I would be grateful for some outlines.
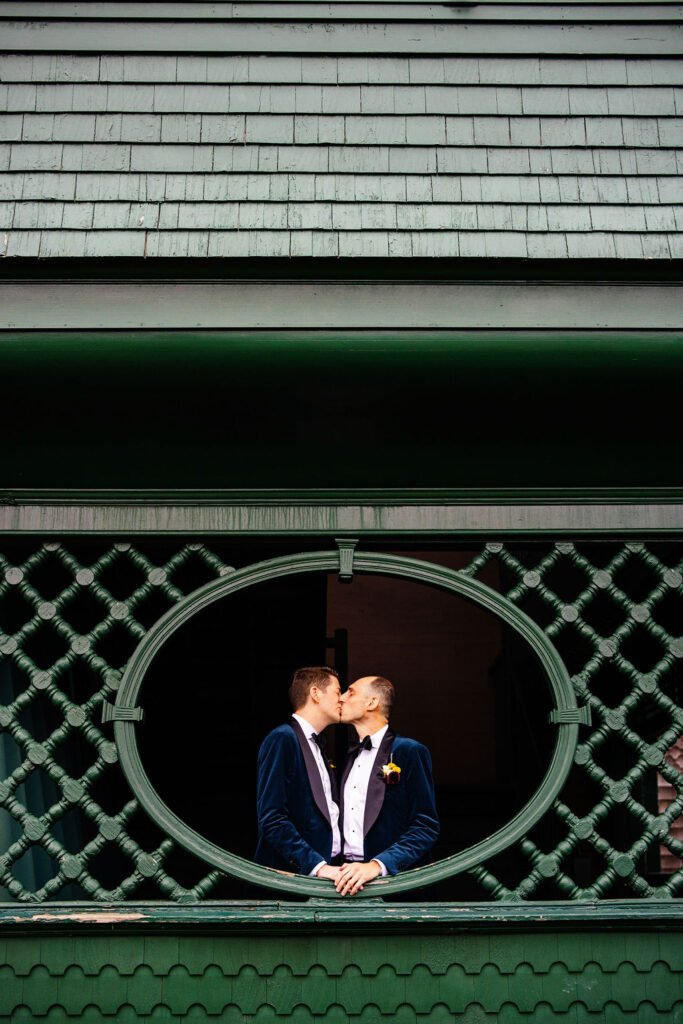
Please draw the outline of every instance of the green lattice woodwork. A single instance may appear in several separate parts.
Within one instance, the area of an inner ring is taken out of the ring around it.
[[[174,843],[163,837],[153,849],[143,848],[130,825],[139,809],[133,798],[114,814],[108,814],[92,795],[94,784],[117,763],[117,750],[101,720],[102,704],[115,695],[130,648],[146,634],[138,616],[145,601],[157,593],[170,608],[185,596],[177,581],[177,573],[192,561],[210,579],[231,574],[214,543],[181,545],[159,565],[134,543],[108,544],[95,559],[76,541],[68,544],[45,543],[19,558],[1,557],[0,602],[20,596],[25,612],[21,628],[0,635],[0,653],[27,684],[0,712],[0,725],[21,751],[21,762],[0,784],[0,804],[21,827],[21,836],[1,853],[0,882],[15,900],[39,901],[57,897],[69,883],[77,882],[86,898],[103,901],[130,900],[143,884],[152,882],[159,897],[189,903],[208,897],[221,879],[220,871],[208,871],[195,885],[184,887],[166,866]],[[683,869],[654,885],[646,876],[645,855],[662,843],[680,858],[683,846],[670,832],[683,807],[683,780],[664,755],[683,733],[683,711],[677,703],[683,638],[664,629],[658,614],[666,600],[682,596],[681,546],[662,548],[637,542],[611,546],[606,557],[591,557],[591,547],[565,541],[520,549],[496,541],[479,547],[463,574],[474,580],[489,562],[497,561],[513,584],[507,588],[506,599],[529,610],[542,623],[547,636],[562,646],[569,635],[582,638],[589,655],[571,677],[578,702],[590,706],[595,726],[585,733],[576,754],[576,768],[592,781],[600,795],[589,811],[578,816],[562,793],[549,812],[562,824],[563,837],[554,848],[543,849],[529,834],[519,844],[529,867],[511,884],[500,879],[490,864],[480,864],[471,870],[483,897],[511,903],[532,898],[550,880],[562,898],[579,901],[606,898],[621,881],[635,896],[667,900],[681,894]],[[34,892],[20,883],[12,868],[33,845],[41,848],[55,864],[55,874]],[[60,796],[45,813],[38,815],[19,796],[21,785],[36,771],[50,777]],[[104,889],[89,864],[110,843],[130,861],[130,869],[113,888]],[[39,695],[51,701],[61,721],[40,741],[30,734],[20,717]],[[68,850],[55,834],[57,824],[74,807],[91,823],[94,836],[77,851]],[[639,837],[626,849],[615,848],[600,828],[615,808],[622,808],[638,823]],[[82,704],[72,701],[59,681],[75,662],[84,663],[99,681],[97,690]],[[677,796],[661,815],[641,800],[641,782],[659,772],[675,789]],[[612,778],[598,762],[600,749],[614,736],[627,746],[634,763],[621,777]],[[583,886],[567,870],[567,859],[582,842],[597,853],[602,868]],[[61,745],[75,738],[95,759],[79,776],[69,775],[58,759]],[[86,592],[99,609],[96,624],[86,633],[77,633],[70,623],[70,603]],[[626,692],[617,706],[606,705],[595,684],[601,669],[609,663],[620,675]],[[589,621],[592,602],[607,597],[618,612],[619,624],[603,636]],[[551,587],[552,569],[570,565],[584,582],[570,600],[562,599]],[[649,637],[658,653],[650,665],[636,667],[623,651],[636,632]],[[107,570],[122,565],[135,568],[139,578],[124,598],[106,587]],[[34,646],[38,632],[58,639],[63,651],[46,667],[36,663]],[[59,568],[64,580],[56,594],[43,595],[34,582],[48,562]],[[647,592],[630,593],[621,580],[628,565],[637,567],[648,581]],[[653,739],[644,719],[644,709],[654,709],[664,723]],[[106,659],[100,651],[101,642],[125,636],[129,646],[117,640]]]

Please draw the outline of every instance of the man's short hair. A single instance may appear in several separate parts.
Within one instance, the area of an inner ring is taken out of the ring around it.
[[[379,697],[379,711],[388,719],[389,719],[395,700],[395,689],[392,683],[386,678],[379,676],[375,676],[371,681],[367,683],[367,691],[373,696]]]
[[[299,668],[295,671],[289,691],[289,696],[294,712],[305,705],[311,688],[315,686],[324,691],[329,686],[331,678],[338,679],[338,674],[336,670],[328,666],[319,666]]]

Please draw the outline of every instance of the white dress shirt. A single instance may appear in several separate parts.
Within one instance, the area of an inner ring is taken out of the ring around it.
[[[293,718],[297,721],[309,741],[319,772],[328,808],[330,820],[332,827],[332,845],[331,858],[336,856],[341,851],[341,841],[339,823],[339,807],[333,799],[331,785],[328,770],[319,747],[315,741],[316,731],[310,723],[298,714],[293,714]],[[309,874],[314,877],[319,869],[326,863],[323,859]]]
[[[344,856],[364,861],[364,818],[368,787],[372,770],[378,750],[388,728],[387,725],[370,736],[372,745],[370,749],[363,749],[358,753],[347,777],[344,788],[344,818],[343,823],[344,845]],[[382,876],[387,875],[387,868],[376,858],[372,858],[380,864]]]

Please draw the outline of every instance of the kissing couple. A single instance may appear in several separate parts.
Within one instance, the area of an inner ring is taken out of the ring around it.
[[[439,832],[430,755],[425,745],[392,732],[389,722],[395,695],[394,685],[382,676],[360,677],[342,694],[337,672],[328,666],[299,668],[294,674],[289,694],[293,712],[291,719],[267,735],[258,753],[257,797],[258,841],[254,860],[263,866],[329,880],[341,895],[353,895],[374,879],[427,863]],[[354,727],[358,739],[349,749],[340,776],[327,756],[325,729],[340,722]]]

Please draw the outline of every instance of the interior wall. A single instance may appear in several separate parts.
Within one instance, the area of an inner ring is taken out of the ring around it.
[[[330,637],[336,629],[348,629],[349,682],[363,675],[378,674],[392,680],[398,692],[392,724],[396,731],[410,736],[426,744],[432,753],[435,777],[441,786],[488,785],[496,782],[496,759],[494,701],[492,669],[501,652],[502,626],[494,616],[451,593],[404,580],[363,575],[355,576],[351,584],[340,584],[335,576],[328,577],[327,600],[327,632]],[[410,551],[412,557],[459,569],[471,562],[470,552],[432,551]],[[491,565],[480,578],[495,590],[498,586],[498,569]]]

